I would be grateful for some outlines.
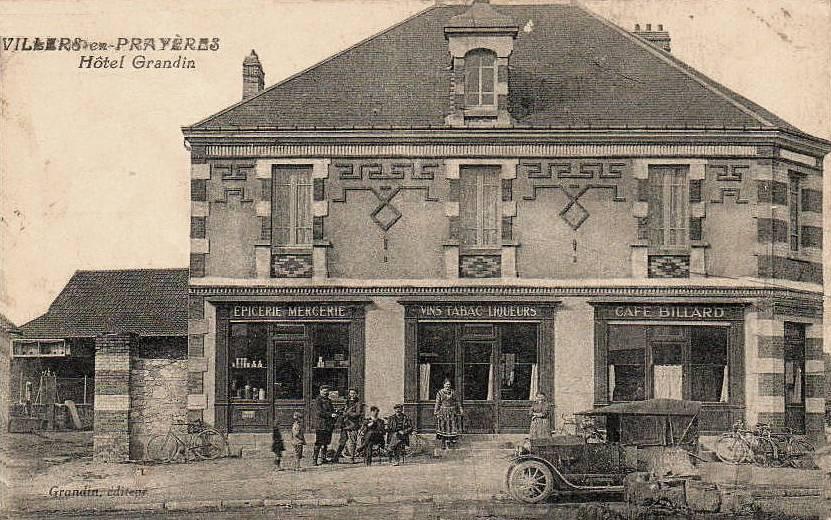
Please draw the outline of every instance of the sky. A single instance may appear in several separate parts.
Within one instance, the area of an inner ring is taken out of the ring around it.
[[[43,313],[76,269],[187,267],[189,250],[189,158],[180,129],[240,100],[242,59],[254,48],[260,57],[269,86],[433,4],[429,1],[400,0],[178,1],[79,0],[75,1],[0,0],[0,36],[80,37],[90,41],[118,42],[118,38],[220,38],[218,51],[146,52],[170,59],[180,54],[196,59],[195,70],[79,69],[81,55],[121,55],[117,52],[17,52],[0,49],[0,312],[19,325]],[[831,0],[586,0],[587,7],[630,31],[636,23],[663,24],[672,36],[672,54],[721,83],[755,101],[811,134],[831,140]]]

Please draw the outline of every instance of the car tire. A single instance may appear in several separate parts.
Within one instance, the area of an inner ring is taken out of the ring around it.
[[[527,503],[537,503],[542,502],[549,498],[555,490],[553,474],[547,465],[537,460],[524,460],[517,463],[510,469],[507,480],[509,493],[517,500]]]

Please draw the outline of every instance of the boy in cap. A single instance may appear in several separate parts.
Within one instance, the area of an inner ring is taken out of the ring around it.
[[[327,453],[328,447],[331,442],[332,434],[338,414],[329,398],[330,387],[324,384],[320,389],[318,397],[314,401],[315,409],[316,429],[315,443],[313,457],[314,464],[319,466],[326,462]]]
[[[393,407],[395,413],[386,420],[387,426],[387,447],[394,466],[399,466],[403,459],[406,446],[409,446],[409,439],[410,435],[413,431],[412,423],[409,417],[403,413],[403,404],[397,404]]]
[[[291,442],[293,446],[295,459],[294,470],[297,471],[302,471],[300,467],[300,461],[303,456],[304,446],[306,443],[303,425],[302,424],[302,414],[299,412],[293,412],[293,423],[291,431]]]

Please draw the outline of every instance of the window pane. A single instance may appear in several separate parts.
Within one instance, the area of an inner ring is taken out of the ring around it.
[[[711,364],[723,366],[727,364],[728,331],[726,327],[690,327],[691,338],[690,353],[690,362],[694,364]]]
[[[683,346],[680,344],[653,344],[652,349],[652,360],[654,365],[679,365],[683,363]]]
[[[464,343],[464,359],[465,363],[490,363],[491,361],[492,343],[472,343]]]
[[[530,395],[532,375],[536,375],[537,351],[537,325],[528,323],[508,323],[501,325],[502,334],[501,357],[501,399],[506,400],[527,400],[536,397]]]
[[[491,392],[493,373],[491,364],[470,364],[466,363],[464,366],[464,392],[463,399],[472,400],[492,400]]]
[[[336,393],[333,398],[345,398],[348,388],[348,374],[350,361],[349,350],[349,325],[345,323],[333,323],[331,324],[319,324],[315,328],[312,363],[313,367],[312,391],[314,396],[318,394],[320,386],[327,384]]]
[[[716,365],[691,365],[690,370],[690,391],[692,400],[714,402],[727,401],[726,388],[724,384],[725,372],[725,367]]]
[[[483,68],[481,71],[481,82],[482,84],[481,89],[483,93],[492,93],[495,91],[494,86],[494,68]]]
[[[418,345],[419,363],[455,363],[455,329],[453,324],[439,324],[425,323],[419,325],[418,338]]]
[[[266,324],[231,324],[230,330],[229,375],[229,396],[233,399],[259,400],[260,390],[266,388],[268,366],[267,347],[268,341]],[[269,398],[266,393],[263,398]]]
[[[303,399],[303,343],[274,342],[274,399]]]
[[[494,95],[491,93],[483,93],[481,97],[482,99],[482,105],[487,105],[491,106],[495,104],[494,101]]]

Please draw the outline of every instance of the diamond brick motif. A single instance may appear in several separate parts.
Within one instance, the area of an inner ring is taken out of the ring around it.
[[[648,278],[689,278],[690,274],[690,261],[688,255],[650,255],[648,259]]]
[[[386,201],[385,201],[375,209],[370,215],[372,220],[384,231],[387,231],[403,216],[393,205]]]
[[[590,215],[590,214],[580,203],[575,200],[564,208],[560,213],[560,217],[574,230],[578,229],[582,224]]]
[[[313,271],[312,256],[305,254],[274,254],[272,258],[271,276],[277,278],[311,278]]]
[[[460,278],[497,278],[501,277],[501,255],[466,255],[460,257],[459,272]]]

